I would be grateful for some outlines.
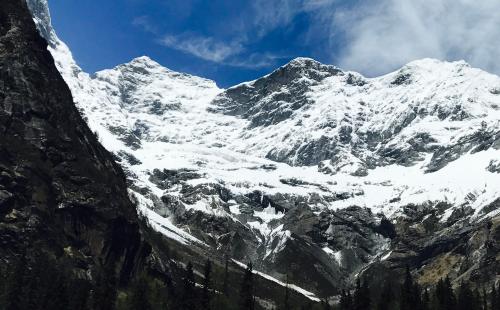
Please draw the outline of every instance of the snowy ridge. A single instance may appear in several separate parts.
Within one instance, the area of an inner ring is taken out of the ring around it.
[[[306,92],[308,103],[296,110],[287,118],[271,125],[252,127],[249,118],[214,112],[212,99],[225,94],[213,81],[171,71],[146,57],[140,57],[113,69],[97,72],[93,78],[76,65],[68,48],[51,29],[51,51],[63,76],[71,88],[76,102],[92,129],[97,132],[103,144],[112,152],[130,155],[139,160],[137,164],[128,164],[126,159],[121,160],[138,187],[147,188],[158,197],[178,194],[179,186],[164,191],[148,180],[153,169],[188,169],[198,171],[200,177],[186,182],[190,185],[216,183],[222,184],[232,192],[242,194],[257,190],[266,194],[284,193],[303,196],[319,195],[326,196],[336,193],[347,193],[350,198],[329,203],[310,204],[312,208],[340,208],[352,205],[365,206],[390,215],[396,214],[400,205],[442,201],[457,205],[471,204],[477,216],[481,208],[500,195],[500,177],[486,169],[491,161],[498,158],[498,149],[466,154],[434,173],[426,173],[432,161],[433,150],[453,145],[472,132],[498,132],[500,127],[500,97],[495,90],[500,89],[500,78],[469,66],[464,62],[451,63],[428,59],[413,62],[397,71],[378,78],[367,79],[356,73],[342,72],[335,67],[323,65],[307,58],[297,58],[284,67],[299,68],[300,82],[311,86]],[[338,153],[330,155],[338,160],[323,160],[318,165],[300,165],[300,150],[323,139],[335,145]],[[401,151],[404,157],[414,140],[423,137],[430,142],[415,152],[416,160],[410,164],[384,159],[380,154],[388,149]],[[292,154],[283,164],[272,160],[270,154]],[[242,87],[252,88],[268,77],[236,86],[232,90]],[[364,136],[384,137],[370,148]],[[307,182],[296,186],[282,180],[302,180]],[[348,142],[340,143],[344,132],[348,132]],[[268,104],[274,94],[269,94],[263,100]],[[409,126],[402,127],[409,117],[413,119]],[[45,26],[49,19],[37,23]],[[478,197],[470,201],[470,193]],[[378,162],[367,167],[366,162]],[[313,66],[313,74],[307,67]]]

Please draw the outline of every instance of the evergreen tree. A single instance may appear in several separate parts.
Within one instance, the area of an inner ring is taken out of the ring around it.
[[[406,268],[405,277],[404,281],[401,287],[400,300],[400,310],[417,310],[419,305],[418,301],[420,296],[419,290],[415,284],[412,276],[408,266]]]
[[[228,271],[229,259],[227,253],[225,256],[225,267],[224,271],[223,288],[223,293],[227,298],[228,296],[228,286],[229,276]]]
[[[497,310],[499,307],[498,300],[498,296],[496,295],[500,295],[497,291],[496,287],[493,283],[492,288],[490,294],[490,309],[493,310]]]
[[[326,298],[322,300],[322,305],[323,310],[331,310],[330,304],[329,303],[327,299]]]
[[[241,285],[240,294],[240,299],[239,306],[241,310],[254,310],[254,289],[253,268],[252,263],[248,263]]]
[[[45,299],[45,304],[43,309],[67,309],[69,303],[68,280],[67,274],[67,270],[64,265],[55,265],[55,268],[51,268],[52,281],[47,285],[48,289],[48,293]]]
[[[47,300],[48,286],[54,284],[54,276],[52,273],[52,264],[48,262],[48,258],[46,255],[40,254],[35,255],[32,266],[29,271],[25,275],[25,283],[23,295],[22,308],[27,309],[43,309]]]
[[[340,310],[352,310],[353,304],[352,297],[350,293],[350,291],[342,290],[339,304],[340,308]]]
[[[353,310],[365,310],[370,309],[371,305],[371,299],[369,286],[367,281],[363,281],[362,285],[361,282],[359,278],[358,277],[356,284],[356,288],[354,293],[353,304]]]
[[[202,295],[202,299],[201,306],[202,304],[202,309],[206,310],[210,310],[211,309],[212,289],[211,277],[212,269],[212,264],[210,260],[207,260],[205,265],[204,272],[203,288]]]
[[[22,310],[24,283],[27,265],[26,258],[24,252],[16,262],[13,269],[8,277],[6,282],[5,303],[5,310]]]
[[[69,301],[69,305],[68,309],[75,310],[86,310],[88,305],[90,294],[91,289],[91,285],[88,281],[81,279],[72,279],[69,284],[69,292],[71,293]]]
[[[452,288],[450,279],[447,276],[444,280],[442,279],[439,280],[435,291],[435,297],[434,308],[437,310],[455,310],[456,301],[454,293]]]
[[[389,280],[390,279],[387,279],[384,284],[380,296],[380,298],[377,304],[377,310],[389,310],[394,308],[395,297],[394,294],[393,289]]]
[[[425,289],[422,298],[422,305],[421,309],[424,310],[430,310],[431,308],[431,303],[429,291],[428,289]]]
[[[1,264],[0,267],[0,309],[4,309],[5,307],[4,294],[5,296],[5,285],[6,279],[5,270],[3,264]]]
[[[483,307],[483,303],[481,294],[476,287],[472,292],[474,303],[474,309],[479,310],[483,310],[482,305]]]
[[[457,310],[475,310],[477,305],[472,291],[469,286],[466,282],[462,282],[458,290],[457,299]]]
[[[482,295],[481,293],[482,297],[482,310],[488,310],[488,297],[486,291],[483,286]]]
[[[289,294],[288,274],[287,272],[286,279],[285,293],[284,295],[283,308],[284,310],[288,310],[290,309]]]
[[[492,306],[492,310],[500,310],[500,285],[496,290],[496,298],[495,307],[497,308],[493,308]]]
[[[92,296],[92,303],[91,305],[93,310],[111,310],[115,309],[116,299],[117,294],[116,287],[116,279],[114,267],[111,263],[100,267],[97,271],[95,282],[95,285]]]
[[[148,293],[150,289],[148,282],[148,280],[145,275],[141,275],[138,279],[133,282],[128,300],[128,310],[135,310],[139,309],[144,310],[152,310],[152,306]]]
[[[196,309],[197,301],[195,289],[195,281],[193,269],[193,266],[191,262],[189,262],[186,267],[184,276],[183,281],[183,290],[181,304],[181,309],[188,310],[192,310]]]

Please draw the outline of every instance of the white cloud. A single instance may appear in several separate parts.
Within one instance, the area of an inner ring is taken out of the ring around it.
[[[323,10],[332,8],[334,4],[338,0],[258,0],[254,0],[252,3],[253,12],[252,17],[253,24],[251,26],[256,29],[256,33],[260,36],[263,36],[276,28],[288,26],[298,14],[305,13],[317,13],[318,10]]]
[[[500,6],[500,2],[495,0],[361,0],[350,2],[334,0],[253,0],[253,24],[247,25],[246,31],[258,38],[280,27],[287,28],[298,14],[308,14],[310,23],[304,31],[307,35],[301,39],[311,40],[304,44],[322,44],[318,48],[329,52],[333,63],[347,69],[354,70],[370,76],[383,74],[396,69],[413,60],[429,57],[444,60],[456,60],[463,59],[473,65],[495,73],[500,73]]]
[[[225,64],[227,65],[237,67],[248,68],[253,69],[266,68],[274,66],[277,60],[281,59],[290,58],[289,56],[271,54],[269,53],[254,53],[252,54],[234,58]]]
[[[303,10],[303,6],[302,1],[292,0],[276,0],[272,1],[266,0],[255,0],[252,4],[254,18],[252,18],[252,24],[248,27],[255,28],[255,33],[259,36],[263,36],[269,32],[279,27],[285,26],[289,24],[297,14]]]
[[[139,17],[135,17],[132,22],[132,25],[142,28],[144,31],[152,33],[157,33],[157,31],[158,31],[156,27],[150,20],[148,16],[137,16]]]
[[[218,63],[223,63],[229,58],[242,52],[244,48],[241,43],[235,41],[228,43],[218,41],[211,37],[207,37],[188,35],[182,35],[178,36],[170,35],[166,35],[160,40],[161,44],[167,47],[187,53],[202,59]]]
[[[361,5],[352,9],[336,12],[333,16],[331,37],[335,38],[341,30],[346,36],[346,46],[341,48],[341,53],[337,58],[340,66],[370,75],[382,74],[397,68],[412,60],[427,57],[449,60],[464,59],[473,65],[496,73],[500,73],[500,47],[499,43],[500,33],[500,3],[496,0],[376,0],[364,0]]]
[[[222,41],[213,37],[191,36],[184,35],[164,37],[162,41],[164,45],[207,60],[228,65],[257,68],[274,66],[278,57],[266,54],[251,48],[266,35],[279,28],[288,29],[299,14],[307,14],[309,22],[298,40],[302,40],[304,45],[309,44],[311,49],[330,57],[331,62],[346,69],[355,70],[370,76],[382,74],[396,69],[413,60],[428,57],[449,60],[464,59],[472,65],[500,74],[500,45],[498,41],[500,37],[500,3],[496,0],[362,0],[351,1],[326,0],[254,0],[244,14],[231,22],[233,33],[229,30]],[[136,24],[146,29],[150,28],[146,20],[138,19]]]

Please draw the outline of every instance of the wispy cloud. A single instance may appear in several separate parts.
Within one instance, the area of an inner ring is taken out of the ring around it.
[[[167,47],[187,53],[202,59],[218,63],[222,63],[229,58],[242,52],[244,49],[241,43],[235,41],[227,43],[219,41],[211,37],[206,37],[190,35],[181,35],[177,36],[171,35],[165,35],[160,41],[161,44]]]
[[[134,18],[132,22],[132,25],[138,27],[147,32],[155,34],[159,32],[156,26],[153,22],[151,22],[148,16],[144,15],[145,16],[139,16]]]
[[[286,31],[299,15],[306,16],[308,21],[302,30],[304,45],[310,44],[310,50],[315,49],[324,53],[323,58],[329,58],[334,64],[369,75],[377,75],[394,70],[412,60],[427,57],[449,60],[464,59],[474,65],[500,74],[500,49],[497,42],[500,37],[500,14],[498,14],[498,0],[358,0],[350,2],[335,0],[254,0],[247,8],[248,13],[241,16],[230,24],[235,28],[234,34],[226,34],[222,40],[219,36],[209,37],[194,35],[170,35],[163,37],[161,41],[163,45],[203,59],[221,64],[256,68],[273,66],[279,58],[254,48],[263,37],[280,28]],[[138,18],[134,23],[149,32],[154,32],[154,27],[144,18]]]
[[[498,14],[498,0],[436,0],[432,1],[420,0],[360,0],[350,3],[334,0],[254,0],[255,23],[259,33],[264,34],[280,27],[287,28],[298,14],[308,14],[309,23],[304,31],[312,42],[325,45],[320,48],[332,51],[330,57],[331,61],[344,68],[359,71],[368,75],[376,75],[389,72],[413,60],[428,57],[446,60],[464,59],[474,65],[500,74],[500,49],[497,42],[500,37],[500,14]]]
[[[234,57],[236,58],[230,60],[225,64],[234,67],[239,67],[253,69],[268,68],[274,66],[278,60],[285,59],[289,59],[291,56],[283,55],[277,55],[269,53],[252,53],[252,54],[239,57]]]
[[[380,0],[376,1],[366,0],[361,5],[353,9],[341,11],[336,13],[332,22],[338,31],[345,31],[347,45],[342,49],[338,59],[341,66],[371,75],[375,75],[395,69],[412,60],[427,57],[431,57],[446,60],[464,59],[475,66],[499,73],[500,69],[500,51],[498,45],[500,17],[497,0],[436,0],[432,1],[396,0]]]
[[[327,10],[332,9],[338,0],[276,0],[272,1],[266,0],[254,0],[252,6],[253,12],[252,16],[253,24],[253,28],[255,28],[258,35],[263,36],[276,29],[281,27],[285,28],[289,26],[298,15],[303,13],[312,15],[314,21],[318,16],[316,12],[320,11],[324,13]]]

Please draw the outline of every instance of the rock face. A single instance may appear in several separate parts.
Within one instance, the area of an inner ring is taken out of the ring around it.
[[[171,71],[145,56],[91,76],[80,69],[74,61],[69,50],[51,28],[46,1],[30,0],[30,5],[41,34],[47,39],[58,68],[71,90],[79,110],[105,147],[112,152],[125,170],[129,188],[142,211],[156,229],[179,244],[206,247],[217,257],[228,255],[239,261],[253,260],[257,269],[282,280],[288,277],[292,283],[323,296],[330,296],[351,285],[358,275],[380,279],[386,275],[399,274],[408,264],[423,285],[430,285],[442,276],[450,275],[454,280],[469,279],[479,284],[498,280],[498,223],[500,188],[498,173],[500,118],[500,78],[459,62],[448,63],[430,59],[415,61],[392,73],[376,78],[368,78],[305,58],[296,59],[262,78],[223,90],[210,80]],[[12,199],[9,190],[0,193],[0,202]]]
[[[121,279],[125,280],[149,253],[150,249],[141,239],[136,211],[128,197],[125,176],[110,154],[98,142],[81,117],[74,105],[70,90],[57,70],[52,56],[47,49],[47,42],[39,36],[24,0],[13,0],[0,2],[0,225],[0,258],[7,259],[26,250],[28,255],[40,250],[69,260],[74,268],[83,274],[99,263],[116,262]]]

